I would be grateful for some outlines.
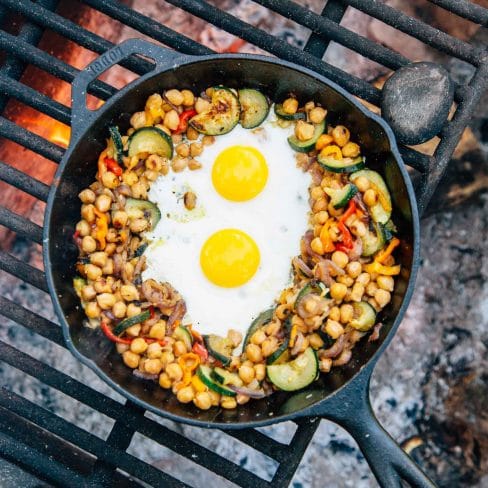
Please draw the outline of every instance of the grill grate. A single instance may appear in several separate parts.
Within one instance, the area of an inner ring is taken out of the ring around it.
[[[0,341],[0,357],[2,362],[106,416],[114,422],[105,441],[5,387],[0,388],[0,455],[42,480],[61,486],[140,486],[140,481],[155,486],[186,486],[171,472],[164,472],[127,452],[134,435],[141,434],[239,486],[286,486],[292,478],[319,424],[315,420],[297,421],[297,428],[290,442],[279,442],[256,430],[235,431],[223,434],[276,461],[277,467],[271,480],[263,479],[250,469],[242,467],[169,427],[145,416],[144,411],[128,402],[123,404],[71,377],[62,371],[7,343]],[[442,52],[473,65],[476,71],[469,84],[456,87],[457,111],[439,134],[441,140],[432,157],[406,147],[401,149],[406,162],[419,173],[417,188],[421,210],[425,208],[487,83],[488,77],[488,56],[486,52],[375,0],[329,0],[319,15],[290,0],[254,0],[259,4],[309,29],[312,33],[302,50],[201,0],[167,0],[173,5],[278,57],[304,65],[332,79],[359,97],[373,104],[379,104],[381,91],[369,83],[345,72],[321,59],[332,40],[392,70],[408,64],[410,60],[387,47],[365,38],[339,25],[348,8],[355,8],[409,35]],[[70,108],[19,82],[26,66],[32,65],[70,84],[79,70],[37,47],[44,31],[49,30],[95,53],[103,53],[114,44],[56,13],[57,1],[0,0],[0,23],[6,23],[13,13],[22,15],[24,23],[16,36],[0,29],[0,48],[5,56],[0,72],[0,112],[4,110],[8,101],[14,99],[64,124],[70,123]],[[213,51],[114,0],[83,0],[82,3],[161,43],[187,54],[207,54]],[[23,326],[29,331],[64,348],[60,326],[0,295],[0,311],[3,316]],[[0,136],[16,143],[56,163],[62,159],[64,149],[4,117],[0,117]],[[48,186],[16,169],[7,162],[0,162],[0,179],[43,202],[47,200]],[[0,254],[0,269],[45,292],[47,288],[43,272],[2,250]],[[18,236],[38,244],[42,244],[42,230],[40,226],[8,209],[0,207],[0,224],[14,231]],[[488,25],[488,10],[464,0],[428,0],[452,13],[484,26]],[[92,94],[104,100],[111,96],[116,89],[98,80],[91,85]],[[148,71],[148,61],[133,57],[121,65],[139,74]]]

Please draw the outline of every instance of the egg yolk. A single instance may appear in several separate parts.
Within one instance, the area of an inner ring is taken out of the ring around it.
[[[202,247],[200,255],[200,262],[202,270],[209,281],[219,286],[228,288],[241,286],[252,278],[258,268],[260,261],[260,257],[259,248],[251,237],[245,233],[237,229],[224,229],[215,233],[209,237]]]
[[[261,192],[266,184],[268,176],[268,169],[265,158],[258,150],[253,147],[240,145],[230,147],[222,151],[215,160],[212,170],[212,179],[214,187],[221,196],[232,201],[244,201],[252,199]]]

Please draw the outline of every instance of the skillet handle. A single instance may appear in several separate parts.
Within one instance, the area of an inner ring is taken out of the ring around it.
[[[407,481],[413,488],[432,488],[436,486],[409,456],[384,429],[376,418],[371,406],[369,395],[369,387],[371,375],[373,368],[368,366],[347,386],[326,402],[327,412],[317,412],[321,416],[339,424],[353,436],[360,448],[380,486],[384,488],[402,488],[402,480]]]
[[[134,54],[141,54],[154,60],[155,64],[153,69],[158,68],[170,67],[175,64],[176,60],[188,56],[141,39],[129,39],[119,44],[114,46],[96,59],[77,74],[72,83],[72,118],[71,122],[72,136],[71,141],[76,140],[84,128],[88,126],[97,114],[96,110],[91,110],[87,108],[86,101],[88,86],[98,77],[104,72],[128,57]],[[148,72],[140,77],[150,76],[152,69]]]

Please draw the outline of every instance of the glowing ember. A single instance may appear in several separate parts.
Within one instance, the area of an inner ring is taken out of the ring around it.
[[[53,126],[51,131],[47,138],[54,143],[64,147],[68,147],[70,139],[70,134],[71,132],[69,127],[60,123],[58,123]]]

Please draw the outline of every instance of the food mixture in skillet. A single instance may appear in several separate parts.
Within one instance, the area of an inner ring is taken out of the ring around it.
[[[157,381],[162,388],[172,390],[178,400],[205,410],[215,406],[232,409],[253,399],[265,398],[276,390],[294,391],[309,385],[322,373],[350,362],[355,344],[365,335],[375,341],[381,326],[376,315],[390,302],[395,277],[402,270],[392,254],[400,244],[392,218],[392,202],[384,181],[378,173],[368,168],[358,143],[351,140],[347,126],[326,124],[327,109],[309,101],[302,107],[293,96],[273,105],[258,90],[212,87],[197,96],[190,91],[173,89],[149,96],[144,111],[133,114],[127,134],[120,134],[118,127],[110,127],[106,147],[99,156],[95,181],[80,193],[81,215],[74,237],[79,249],[78,274],[73,283],[87,317],[86,326],[99,329],[112,341],[126,366],[142,379]]]

